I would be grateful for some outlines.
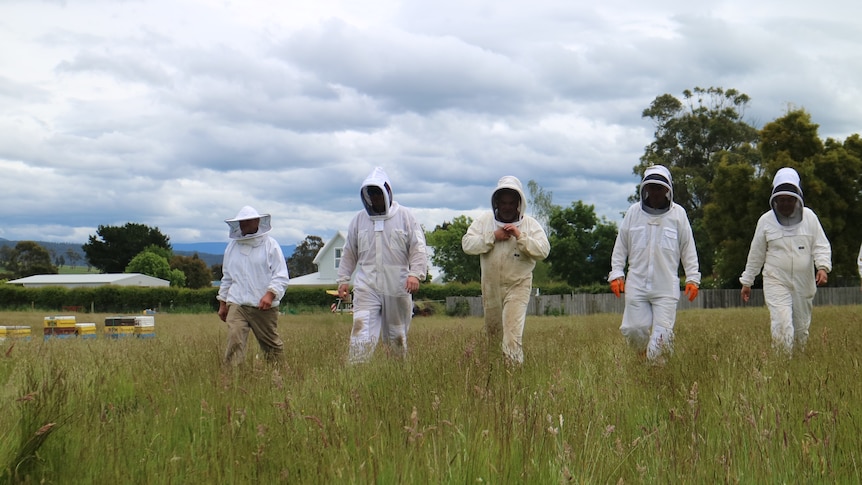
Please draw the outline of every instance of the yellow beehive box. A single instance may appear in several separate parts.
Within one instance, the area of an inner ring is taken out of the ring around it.
[[[96,330],[96,323],[77,323],[76,326],[76,333],[78,337],[85,338],[96,338],[97,335]]]
[[[125,325],[123,326],[116,325],[114,326],[105,326],[105,332],[108,337],[113,338],[131,337],[134,336],[135,330],[134,326]]]
[[[76,323],[76,316],[46,316],[44,319],[44,325],[47,327],[69,327],[74,328]]]
[[[31,335],[31,328],[28,326],[0,326],[0,341],[8,339],[29,339]]]

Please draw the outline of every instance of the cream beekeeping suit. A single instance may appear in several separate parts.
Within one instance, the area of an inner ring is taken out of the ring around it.
[[[480,215],[470,226],[462,239],[462,248],[466,254],[480,255],[482,295],[486,333],[492,341],[497,342],[502,331],[502,348],[506,357],[513,363],[521,363],[523,359],[522,339],[532,282],[532,273],[537,261],[545,259],[550,250],[548,238],[540,224],[532,217],[525,215],[527,206],[521,183],[515,176],[504,176],[499,181],[491,197],[492,210]],[[508,210],[500,206],[502,200],[513,200],[517,196],[516,207],[508,209],[512,215],[508,217],[502,216]]]
[[[691,227],[684,209],[673,202],[673,190],[671,174],[666,167],[655,165],[646,169],[641,185],[641,201],[630,206],[620,226],[612,254],[609,281],[625,278],[625,309],[620,329],[629,344],[640,352],[646,352],[646,357],[653,362],[657,361],[664,352],[672,353],[675,320],[680,291],[678,268],[682,262],[688,290],[693,288],[695,294],[700,282],[698,259]],[[652,207],[646,203],[648,191],[656,187],[667,188],[666,195],[661,204]],[[628,274],[624,272],[628,263]]]
[[[401,355],[407,355],[407,337],[413,309],[412,296],[408,289],[415,291],[427,275],[427,259],[424,232],[410,210],[400,205],[392,199],[392,185],[384,170],[378,166],[364,181],[360,189],[360,197],[364,207],[350,222],[337,277],[340,288],[345,289],[352,276],[354,287],[353,327],[350,340],[349,360],[354,363],[369,360],[378,340],[382,338]]]
[[[785,167],[779,170],[774,177],[769,210],[759,218],[751,244],[745,269],[740,278],[743,299],[747,301],[751,286],[762,268],[764,298],[770,312],[772,340],[776,349],[790,353],[796,340],[803,348],[807,341],[816,286],[826,282],[826,274],[831,271],[831,246],[815,213],[804,205],[799,175],[794,169]],[[782,209],[781,203],[788,203],[787,207]]]

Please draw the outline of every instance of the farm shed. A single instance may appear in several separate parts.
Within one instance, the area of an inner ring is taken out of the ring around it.
[[[52,286],[59,286],[69,288],[74,288],[108,286],[164,287],[169,287],[170,281],[138,273],[110,273],[108,274],[52,274],[36,275],[8,281],[9,284],[20,284],[28,288],[36,288]]]

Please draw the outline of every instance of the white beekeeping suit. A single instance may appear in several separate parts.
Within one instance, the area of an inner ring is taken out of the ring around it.
[[[410,211],[393,200],[391,182],[383,169],[377,166],[361,185],[360,194],[364,209],[358,212],[349,225],[338,273],[339,293],[345,292],[352,275],[354,286],[353,328],[351,333],[349,360],[354,363],[369,360],[378,340],[382,339],[390,344],[398,355],[407,355],[407,337],[413,309],[412,294],[427,275],[427,261],[424,231]]]
[[[462,240],[462,249],[467,254],[480,256],[481,278],[485,329],[491,341],[500,341],[504,354],[511,363],[519,364],[523,362],[522,338],[532,284],[532,273],[537,261],[545,259],[549,254],[550,246],[546,233],[536,219],[526,215],[527,205],[520,180],[513,176],[504,176],[499,181],[491,197],[492,210],[485,212],[472,222]]]
[[[611,258],[611,269],[608,278],[612,285],[624,283],[625,309],[620,329],[629,344],[653,362],[661,362],[662,353],[672,353],[675,320],[680,291],[678,269],[681,262],[685,273],[687,294],[692,301],[697,294],[701,275],[691,226],[684,209],[673,202],[673,190],[671,174],[665,166],[655,165],[646,169],[641,185],[641,201],[630,206],[620,226]],[[650,198],[650,190],[660,194]],[[628,274],[624,272],[628,263]]]
[[[808,337],[816,284],[826,284],[827,273],[831,271],[831,246],[815,213],[804,205],[799,175],[794,169],[786,167],[779,170],[774,177],[769,210],[759,218],[751,244],[745,269],[740,278],[743,299],[747,302],[751,286],[762,268],[764,298],[770,313],[773,344],[779,350],[791,352],[796,340],[803,348]]]

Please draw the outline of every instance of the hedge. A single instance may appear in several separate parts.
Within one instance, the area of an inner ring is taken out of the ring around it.
[[[65,309],[75,308],[79,311],[105,313],[138,313],[146,309],[152,309],[158,311],[195,312],[216,311],[218,307],[216,296],[219,288],[192,289],[169,287],[147,288],[119,286],[106,286],[82,288],[49,287],[37,288],[26,288],[16,285],[0,283],[0,310],[17,310],[34,309],[61,312]],[[451,296],[481,296],[481,285],[477,282],[472,283],[422,284],[414,299],[418,301],[442,301]],[[325,291],[334,287],[315,287],[298,286],[289,287],[281,305],[328,308],[337,299]],[[539,287],[540,295],[608,292],[607,285],[594,285],[590,287],[574,288],[564,284]]]

